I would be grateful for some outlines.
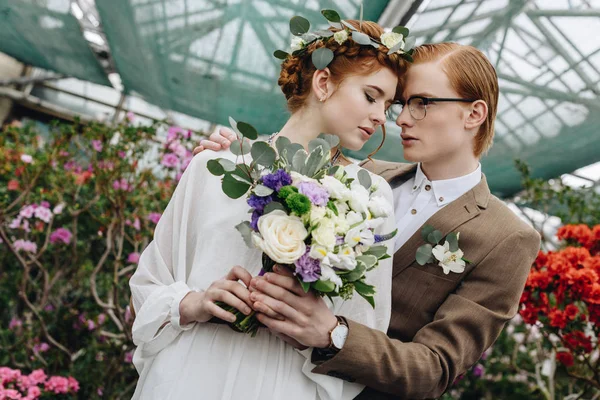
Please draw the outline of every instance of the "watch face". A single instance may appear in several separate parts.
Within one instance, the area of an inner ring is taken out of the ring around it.
[[[348,333],[348,327],[344,325],[339,325],[332,331],[331,335],[333,344],[336,348],[341,349],[343,346],[347,337]]]

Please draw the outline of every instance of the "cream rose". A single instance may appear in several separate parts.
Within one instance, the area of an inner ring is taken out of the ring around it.
[[[287,215],[284,211],[276,210],[268,214],[261,216],[258,221],[258,229],[261,235],[253,235],[254,244],[266,254],[274,261],[283,264],[292,264],[297,260],[305,253],[306,249],[304,241],[308,235],[308,233],[300,218]]]
[[[389,49],[391,49],[398,44],[402,42],[401,49],[403,49],[404,45],[403,39],[403,35],[398,33],[392,32],[386,32],[380,36],[381,42],[381,43]]]
[[[297,37],[293,37],[291,43],[290,47],[292,52],[299,50],[301,50],[306,44],[302,38]]]
[[[342,45],[348,38],[348,33],[345,29],[337,32],[333,35],[335,41],[340,45]]]

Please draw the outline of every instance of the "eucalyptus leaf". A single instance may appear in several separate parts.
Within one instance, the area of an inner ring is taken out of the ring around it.
[[[351,30],[356,32],[357,31],[358,31],[355,27],[346,21],[345,20],[341,20],[341,24],[342,24]]]
[[[280,203],[276,201],[272,201],[266,205],[263,212],[264,214],[265,215],[275,210],[280,210],[285,211],[285,207]]]
[[[407,54],[409,53],[405,53],[401,56],[403,56],[403,58],[412,63],[414,62],[414,60],[412,56],[413,55]]]
[[[337,146],[339,145],[340,141],[338,136],[330,134],[322,133],[317,138],[322,139],[329,143],[330,148],[332,149]]]
[[[298,16],[294,16],[290,21],[290,30],[292,34],[296,36],[300,36],[308,32],[310,28],[310,22],[306,19],[302,17]]]
[[[417,249],[416,256],[416,260],[418,264],[423,265],[427,264],[432,258],[432,247],[430,244],[426,244],[421,246]]]
[[[398,51],[403,49],[403,45],[405,48],[405,44],[403,40],[401,40],[395,45],[391,48],[389,50],[387,54],[389,55],[397,52]]]
[[[231,172],[235,170],[236,168],[236,164],[230,160],[222,158],[218,159],[217,159],[219,163],[226,172]]]
[[[354,269],[343,275],[344,279],[349,282],[353,282],[358,280],[360,279],[365,275],[367,268],[365,264],[361,262],[358,262],[356,267]]]
[[[223,167],[219,162],[219,159],[212,159],[214,160],[209,160],[207,163],[207,168],[211,174],[216,175],[214,176],[219,176],[224,175],[225,171]]]
[[[369,172],[364,169],[360,169],[357,175],[358,177],[359,182],[364,188],[368,190],[371,187],[372,183],[371,177],[369,173]]]
[[[371,246],[368,251],[364,252],[363,255],[372,255],[379,259],[384,256],[387,252],[387,247],[383,245],[379,245],[377,246]]]
[[[317,31],[313,32],[321,37],[323,37],[328,38],[334,35],[334,32],[332,32],[328,30],[319,30]]]
[[[380,47],[380,44],[372,40],[371,39],[370,45],[377,49]]]
[[[241,134],[245,137],[251,140],[256,140],[258,136],[258,133],[256,129],[251,125],[247,123],[243,122],[237,122],[237,127]]]
[[[297,143],[292,143],[286,147],[288,164],[292,164],[293,160],[293,158],[298,151],[304,149],[303,146]]]
[[[343,28],[341,23],[333,22],[329,21],[329,25],[334,28],[337,29],[341,29]]]
[[[352,33],[352,39],[357,43],[361,45],[370,45],[371,43],[371,38],[367,35],[361,32],[355,31],[353,32]]]
[[[308,145],[308,147],[309,153],[313,151],[315,149],[320,146],[323,148],[323,152],[326,153],[330,151],[331,150],[331,146],[329,144],[326,140],[320,138],[316,138],[316,139],[311,140]]]
[[[259,141],[253,144],[251,148],[251,155],[253,160],[256,164],[268,167],[272,166],[276,158],[276,154],[274,149],[265,142]]]
[[[341,20],[341,18],[337,11],[329,9],[325,9],[321,10],[321,13],[328,21],[335,22],[339,23]]]
[[[242,138],[240,137],[242,136],[238,129],[237,124],[237,122],[230,116],[229,115],[228,119],[231,127],[237,135],[238,138]]]
[[[439,230],[435,230],[429,234],[427,238],[427,240],[429,243],[437,245],[443,237],[443,235]]]
[[[316,150],[311,151],[305,165],[304,174],[309,177],[313,177],[314,174],[328,162],[328,157],[324,156],[323,148],[320,146],[315,149]]]
[[[292,167],[294,171],[303,174],[305,167],[308,156],[307,152],[303,149],[299,149],[294,155],[292,161]]]
[[[246,221],[244,221],[234,227],[239,231],[248,247],[253,247],[253,244],[251,236],[252,232],[252,228],[250,226],[250,222]]]
[[[449,244],[449,249],[451,252],[455,252],[459,250],[458,241],[458,236],[456,233],[452,232],[446,236],[446,240]]]
[[[326,68],[333,59],[334,55],[333,51],[326,47],[322,47],[313,51],[311,58],[314,65],[318,70],[322,70]]]
[[[282,154],[284,149],[291,144],[291,142],[288,138],[284,136],[281,136],[277,138],[276,143],[275,141],[277,151],[280,155]]]
[[[434,231],[436,229],[432,226],[430,225],[426,225],[422,228],[421,233],[421,235],[423,239],[423,240],[427,241],[427,239],[430,233]]]
[[[303,41],[307,44],[312,42],[319,38],[319,34],[318,36],[315,32],[310,32],[303,34],[301,37]]]
[[[275,58],[282,60],[288,59],[287,58],[290,54],[284,51],[280,50],[276,50],[273,54]]]
[[[335,176],[338,172],[340,170],[344,168],[336,164],[336,166],[332,166],[328,171],[328,175],[333,176]]]
[[[404,49],[405,52],[410,50],[415,47],[416,42],[416,38],[415,36],[411,36],[411,37],[406,38],[405,42]]]
[[[257,196],[261,197],[265,197],[270,195],[274,192],[273,189],[267,187],[263,185],[258,185],[254,188],[254,192]]]
[[[409,36],[409,29],[403,26],[397,26],[392,29],[392,32],[400,34],[405,38]]]
[[[225,194],[232,199],[236,199],[241,197],[247,192],[251,185],[241,182],[237,180],[238,176],[231,173],[226,173],[223,179],[222,184],[222,189]]]
[[[249,185],[253,184],[246,178],[241,176],[234,173],[232,173],[231,177],[235,180],[242,183]]]
[[[318,280],[318,281],[312,283],[312,287],[316,290],[325,293],[329,293],[334,291],[335,289],[335,284],[331,281],[327,280],[329,281]]]
[[[242,138],[231,143],[230,148],[231,152],[235,155],[237,156],[246,155],[246,154],[250,153],[251,147],[249,141],[244,138]]]
[[[378,259],[376,256],[372,255],[362,255],[356,257],[356,260],[361,262],[364,263],[366,268],[368,269],[372,267],[377,263]]]

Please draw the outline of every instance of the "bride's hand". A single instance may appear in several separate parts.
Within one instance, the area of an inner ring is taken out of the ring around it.
[[[224,150],[228,149],[230,145],[233,141],[237,140],[237,135],[229,128],[221,127],[218,133],[213,133],[210,135],[208,140],[201,140],[200,145],[194,148],[193,153],[195,155],[202,151],[206,149],[217,151]]]
[[[236,317],[215,304],[216,301],[220,301],[237,309],[247,315],[252,311],[251,306],[250,293],[247,288],[250,284],[252,277],[249,272],[239,266],[234,266],[225,277],[212,283],[206,291],[200,292],[196,292],[192,291],[185,296],[180,303],[180,324],[183,325],[194,321],[201,322],[206,322],[215,317],[231,322],[235,321]],[[239,281],[242,281],[246,286],[245,288]]]

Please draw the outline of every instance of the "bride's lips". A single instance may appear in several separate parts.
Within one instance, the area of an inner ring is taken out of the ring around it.
[[[359,130],[362,132],[363,136],[365,139],[369,139],[371,135],[375,132],[375,129],[373,128],[363,127],[359,127]]]

